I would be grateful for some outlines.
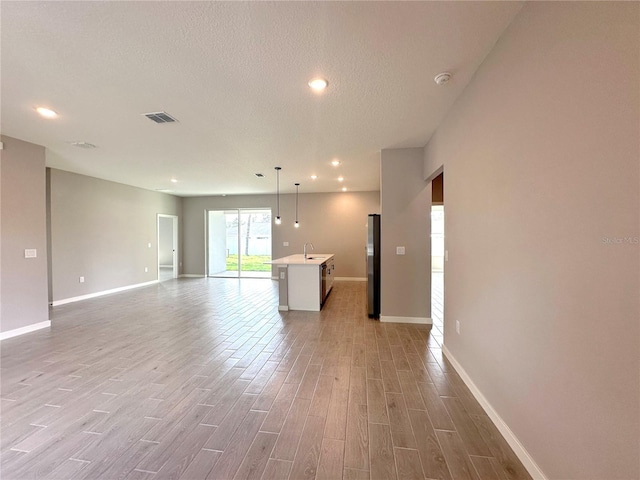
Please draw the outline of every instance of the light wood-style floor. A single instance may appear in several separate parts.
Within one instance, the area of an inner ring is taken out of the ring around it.
[[[53,308],[51,331],[36,332],[2,342],[1,387],[1,454],[3,479],[354,479],[529,479],[528,474],[448,362],[441,355],[441,328],[381,323],[366,318],[364,282],[336,282],[325,308],[319,313],[277,312],[277,285],[269,279],[174,279],[133,291]]]

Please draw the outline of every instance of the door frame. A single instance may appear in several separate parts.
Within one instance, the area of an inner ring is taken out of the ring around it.
[[[178,278],[179,274],[178,251],[178,216],[167,214],[157,214],[157,220],[156,224],[157,228],[157,277],[160,281],[160,218],[168,218],[172,219],[172,236],[173,264],[173,273],[172,278]]]

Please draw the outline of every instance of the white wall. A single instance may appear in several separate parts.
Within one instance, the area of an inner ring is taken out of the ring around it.
[[[4,333],[48,321],[47,268],[45,151],[43,147],[9,137],[1,136],[4,147],[0,154],[0,332]],[[25,249],[37,249],[37,258],[25,258]]]
[[[445,266],[445,345],[549,479],[639,479],[640,265],[639,153],[640,105],[640,5],[636,2],[528,2],[501,38],[425,149],[425,179],[444,164],[447,262]],[[454,320],[461,321],[461,335],[455,333]]]

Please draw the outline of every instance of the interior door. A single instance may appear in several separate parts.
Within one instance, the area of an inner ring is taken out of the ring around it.
[[[158,280],[162,281],[170,279],[177,278],[179,274],[178,251],[178,217],[174,215],[157,214],[157,225],[158,239],[157,243],[158,249]]]

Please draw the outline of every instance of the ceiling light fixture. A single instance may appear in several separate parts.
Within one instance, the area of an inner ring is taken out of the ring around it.
[[[176,183],[179,181],[175,178],[171,178],[170,182],[171,181],[172,183]]]
[[[41,117],[52,119],[57,117],[58,115],[56,112],[48,108],[44,107],[38,107],[37,106],[36,111]]]
[[[342,190],[344,192],[348,191],[347,190],[347,187],[343,187]]]
[[[310,177],[312,180],[316,180],[318,178],[317,175],[311,175],[311,177]]]
[[[339,166],[341,162],[337,159],[335,159],[331,161],[331,165],[333,165],[335,167]]]
[[[276,225],[280,225],[281,224],[281,220],[279,208],[279,176],[281,168],[282,167],[274,167],[276,171],[277,183],[277,214],[275,219],[275,223]]]
[[[308,82],[308,86],[315,92],[320,92],[324,91],[327,87],[329,82],[325,79],[321,78],[314,78]]]
[[[343,182],[344,181],[344,177],[340,176],[337,180],[340,182]]]
[[[298,214],[298,195],[299,187],[300,183],[295,183],[296,188],[295,207],[295,219],[294,226],[295,228],[299,228]]]
[[[451,73],[447,72],[442,72],[435,76],[434,79],[435,83],[440,86],[447,84],[450,80],[452,76]]]

